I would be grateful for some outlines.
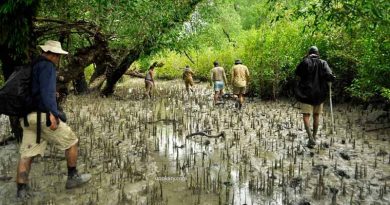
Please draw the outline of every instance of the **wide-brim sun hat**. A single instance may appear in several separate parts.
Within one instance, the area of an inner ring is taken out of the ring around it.
[[[40,45],[41,49],[45,52],[50,52],[58,54],[64,55],[68,54],[68,52],[62,49],[61,44],[60,42],[52,40],[47,40],[44,45]]]

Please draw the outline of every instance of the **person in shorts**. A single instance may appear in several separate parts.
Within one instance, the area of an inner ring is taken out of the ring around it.
[[[218,100],[219,99],[221,98],[224,93],[224,88],[226,84],[227,86],[227,81],[226,74],[223,67],[220,66],[218,61],[215,61],[213,64],[214,66],[211,71],[211,82],[213,83],[214,87],[214,100],[213,98],[214,106]]]
[[[20,119],[23,130],[23,138],[20,147],[20,157],[17,169],[17,175],[16,179],[17,187],[17,197],[24,200],[30,197],[28,185],[28,177],[33,159],[38,155],[43,156],[48,143],[54,145],[56,148],[65,152],[68,170],[68,175],[65,188],[69,189],[77,187],[88,182],[91,178],[91,174],[79,174],[76,168],[78,155],[78,139],[76,135],[66,123],[66,115],[57,109],[56,94],[56,67],[59,63],[61,55],[69,53],[62,49],[60,42],[56,41],[48,40],[45,44],[40,46],[43,51],[40,57],[33,63],[32,79],[32,91],[34,110],[35,111]]]
[[[298,81],[295,90],[295,95],[297,99],[301,104],[301,112],[303,116],[303,120],[305,129],[309,139],[308,142],[307,147],[312,148],[315,146],[316,135],[318,131],[319,123],[319,117],[322,112],[323,108],[323,103],[326,99],[328,95],[329,90],[328,83],[334,80],[335,78],[329,66],[325,60],[320,59],[318,49],[315,45],[309,48],[308,54],[305,57],[296,68],[295,72]],[[313,132],[311,132],[310,127],[310,117],[313,113]]]
[[[231,74],[233,89],[233,93],[238,96],[238,108],[241,109],[244,102],[244,94],[246,93],[246,89],[250,79],[249,78],[249,71],[247,67],[248,66],[243,65],[240,59],[237,60],[235,60],[235,64],[232,69],[232,74]]]

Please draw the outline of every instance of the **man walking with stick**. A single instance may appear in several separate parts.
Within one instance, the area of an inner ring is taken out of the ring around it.
[[[318,130],[319,122],[319,116],[322,112],[323,107],[323,103],[328,96],[329,88],[329,82],[332,82],[335,78],[328,64],[325,60],[320,59],[319,54],[318,48],[315,46],[310,47],[307,55],[300,63],[297,67],[295,71],[296,76],[298,81],[297,85],[295,89],[295,95],[298,101],[301,102],[301,112],[303,115],[303,120],[305,129],[308,135],[309,140],[307,146],[307,147],[312,148],[315,146],[316,135]],[[310,127],[310,116],[313,112],[313,128],[312,133]]]

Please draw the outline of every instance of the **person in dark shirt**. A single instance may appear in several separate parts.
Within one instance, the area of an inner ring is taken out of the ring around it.
[[[17,171],[17,197],[23,199],[27,199],[30,195],[28,191],[28,175],[30,171],[32,161],[35,156],[39,155],[43,156],[47,143],[49,142],[59,149],[65,151],[68,170],[68,176],[66,184],[67,189],[77,187],[89,181],[92,175],[88,174],[79,174],[76,168],[78,155],[78,139],[75,134],[66,123],[66,117],[64,113],[58,110],[56,99],[56,67],[59,63],[61,55],[64,55],[68,53],[61,48],[61,42],[49,40],[45,44],[40,46],[43,51],[42,55],[33,63],[32,84],[32,89],[33,101],[36,109],[26,117],[28,123],[27,127],[22,121],[23,129],[23,138],[20,147],[20,151],[21,157],[18,164]],[[39,122],[41,128],[40,132],[41,140],[37,140],[37,128]],[[38,117],[38,115],[45,116],[47,117]]]
[[[334,80],[334,76],[327,62],[319,58],[319,52],[316,46],[310,47],[307,55],[300,63],[297,67],[295,73],[297,77],[298,81],[297,87],[295,89],[295,94],[298,101],[301,102],[301,112],[303,115],[303,120],[305,129],[308,135],[309,139],[307,146],[310,148],[314,147],[319,124],[319,116],[322,112],[323,108],[323,103],[326,99],[328,95],[329,88],[328,83]],[[313,132],[311,132],[310,127],[310,116],[313,112]]]

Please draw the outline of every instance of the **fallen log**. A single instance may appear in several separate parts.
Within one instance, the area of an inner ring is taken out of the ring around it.
[[[132,71],[126,72],[125,75],[128,75],[132,77],[143,78],[145,78],[145,75],[144,74],[139,72],[140,71],[133,70]]]

